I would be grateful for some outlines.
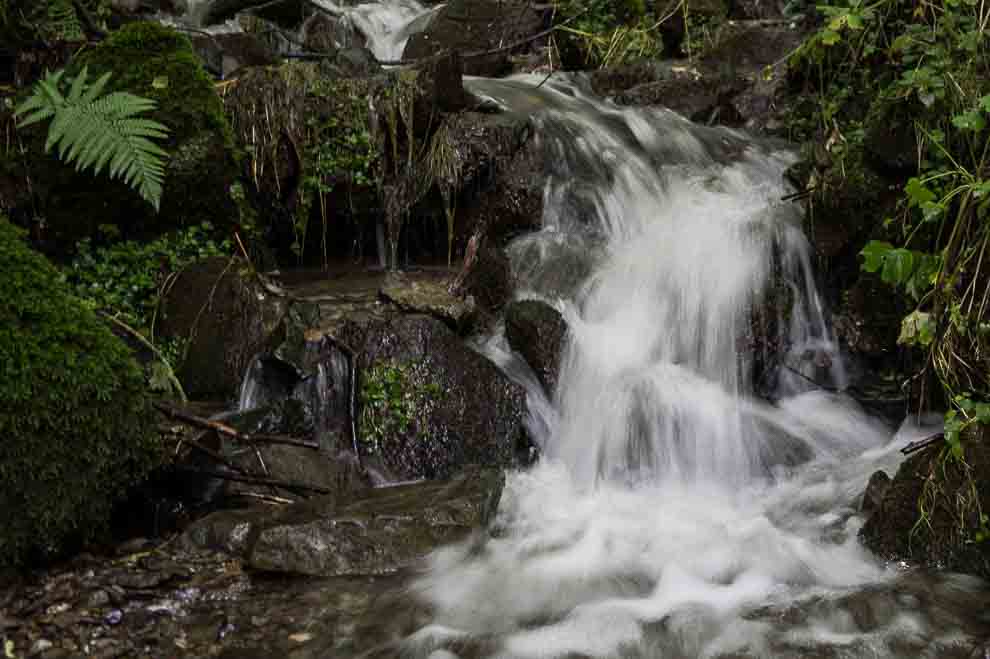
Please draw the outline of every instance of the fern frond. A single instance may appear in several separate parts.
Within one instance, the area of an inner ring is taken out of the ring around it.
[[[120,178],[158,210],[161,198],[167,152],[151,140],[168,137],[168,128],[161,123],[137,116],[156,107],[154,101],[125,92],[116,92],[100,96],[109,79],[109,74],[102,76],[91,85],[87,84],[88,70],[84,67],[72,83],[66,96],[61,93],[59,86],[63,72],[49,75],[35,86],[33,95],[17,109],[15,116],[27,115],[19,125],[24,126],[52,117],[45,145],[46,152],[56,148],[58,157],[78,170],[92,169],[98,175],[108,164],[110,178]]]

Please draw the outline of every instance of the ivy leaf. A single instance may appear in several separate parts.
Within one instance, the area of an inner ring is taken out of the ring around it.
[[[821,41],[823,45],[827,46],[831,46],[837,43],[841,40],[841,35],[834,30],[830,29],[824,29],[821,34]]]
[[[901,328],[897,343],[901,345],[916,345],[927,346],[931,344],[934,338],[934,322],[930,313],[916,310],[902,319]]]
[[[877,272],[882,266],[887,254],[893,250],[893,246],[888,242],[878,241],[869,241],[860,253],[864,258],[863,269],[868,272]]]
[[[989,95],[984,96],[980,99],[979,104],[980,108],[985,112],[990,113],[990,93]]]
[[[911,206],[920,206],[928,202],[934,202],[937,196],[928,188],[922,182],[918,177],[911,177],[904,190],[908,197]]]
[[[963,114],[954,116],[952,120],[953,125],[962,130],[970,130],[975,132],[979,132],[986,126],[986,122],[982,114],[974,109]]]
[[[846,15],[846,22],[850,29],[855,30],[859,30],[863,28],[863,24],[862,15],[851,13]]]
[[[937,221],[942,215],[944,210],[942,205],[938,203],[928,201],[921,204],[921,210],[922,208],[924,222],[928,223]]]
[[[903,248],[898,248],[890,251],[885,255],[881,277],[885,283],[894,284],[901,284],[906,283],[914,268],[914,256],[911,251]]]

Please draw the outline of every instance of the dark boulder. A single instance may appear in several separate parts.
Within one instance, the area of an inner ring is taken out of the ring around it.
[[[461,284],[464,291],[473,297],[480,307],[491,313],[498,312],[510,300],[515,288],[511,264],[508,257],[503,250],[482,246],[468,265]]]
[[[990,543],[986,540],[988,529],[985,514],[990,508],[990,436],[984,427],[972,426],[961,436],[964,459],[952,457],[946,445],[937,445],[913,454],[903,462],[877,508],[862,527],[859,537],[865,545],[884,559],[913,561],[928,565],[990,578]]]
[[[530,445],[523,423],[525,412],[525,391],[507,379],[492,363],[469,347],[442,322],[424,315],[401,316],[342,324],[334,337],[354,351],[359,379],[357,428],[359,449],[365,464],[379,469],[387,479],[447,478],[469,465],[508,466],[525,459]]]
[[[277,63],[277,57],[268,43],[252,34],[239,32],[213,34],[195,34],[191,36],[191,43],[206,69],[222,78],[228,78],[240,69],[249,66],[265,66]]]
[[[317,576],[347,576],[388,574],[414,565],[435,548],[461,539],[489,524],[497,508],[504,480],[502,473],[494,470],[470,470],[448,481],[427,482],[374,489],[353,501],[342,501],[333,497],[321,497],[277,510],[226,511],[215,513],[191,525],[183,535],[183,544],[194,547],[216,549],[244,557],[248,565],[257,570]]]
[[[710,124],[741,125],[742,119],[732,103],[732,96],[738,92],[738,86],[722,80],[717,77],[704,77],[687,72],[659,81],[641,84],[617,95],[615,99],[620,105],[643,106],[664,106],[695,122]]]
[[[538,228],[542,220],[544,181],[544,154],[528,121],[514,117],[473,113],[462,113],[451,118],[447,125],[447,137],[456,154],[457,166],[455,181],[458,197],[453,243],[455,253],[463,253],[471,239],[493,247],[504,247],[512,238]]]
[[[248,264],[239,259],[216,257],[196,263],[179,273],[162,300],[160,332],[163,337],[183,341],[185,356],[177,374],[189,396],[231,399],[238,390],[249,365],[255,356],[267,348],[285,313],[286,299],[268,290]]]
[[[556,389],[559,372],[561,355],[567,330],[566,324],[560,313],[545,303],[534,300],[511,302],[505,309],[506,336],[511,347],[522,355],[531,367],[551,397]]]
[[[544,13],[523,0],[509,0],[502,2],[491,2],[487,0],[451,0],[436,15],[426,29],[410,38],[403,54],[403,59],[418,59],[431,56],[443,51],[452,51],[462,54],[483,52],[516,43],[538,33],[544,26]],[[515,48],[483,56],[474,56],[465,59],[464,70],[466,74],[493,77],[506,73],[511,67],[509,54],[530,51],[534,46],[527,42]]]
[[[891,485],[891,478],[883,471],[876,471],[871,476],[864,492],[860,507],[860,511],[866,514],[870,514],[880,508],[884,497]]]

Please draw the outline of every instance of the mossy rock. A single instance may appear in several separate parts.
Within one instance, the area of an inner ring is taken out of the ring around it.
[[[57,270],[40,255],[31,251],[11,224],[0,217],[0,260],[4,265],[4,275],[0,280],[0,516],[5,522],[0,539],[0,565],[10,565],[55,555],[73,542],[91,538],[105,525],[113,502],[159,463],[161,453],[150,407],[145,397],[143,374],[124,345],[83,303],[69,294]]]
[[[40,151],[47,125],[24,131],[34,150],[32,173],[49,235],[60,250],[70,249],[77,239],[95,235],[100,225],[115,225],[124,237],[150,237],[178,227],[210,221],[217,225],[238,217],[236,206],[229,193],[229,186],[236,180],[237,169],[232,132],[210,76],[204,71],[187,37],[170,28],[148,22],[129,23],[91,51],[77,57],[70,66],[70,75],[87,66],[91,80],[104,73],[113,74],[106,91],[125,91],[154,100],[158,106],[149,116],[170,128],[169,138],[161,144],[170,154],[159,214],[123,183],[87,172],[79,173]]]
[[[904,461],[884,494],[879,506],[871,515],[859,533],[860,540],[870,549],[886,560],[908,560],[931,566],[990,578],[990,541],[986,537],[988,531],[987,522],[980,516],[990,509],[990,433],[983,426],[970,426],[962,435],[963,459],[954,458],[946,444],[937,445],[916,453]]]

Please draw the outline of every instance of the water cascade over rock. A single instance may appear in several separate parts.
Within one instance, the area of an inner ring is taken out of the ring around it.
[[[922,607],[917,596],[856,542],[858,499],[872,471],[898,463],[891,432],[841,393],[847,378],[814,284],[798,206],[787,201],[783,173],[793,154],[729,130],[699,127],[668,111],[620,109],[584,95],[580,80],[525,78],[470,81],[471,90],[511,112],[532,113],[550,166],[542,231],[519,239],[509,247],[526,296],[548,299],[563,290],[572,291],[562,302],[569,330],[554,402],[534,383],[529,398],[557,411],[545,416],[541,462],[527,472],[510,474],[491,536],[483,545],[454,546],[435,553],[413,591],[431,608],[434,621],[403,641],[403,657],[670,657],[945,656],[974,630],[933,603]],[[971,604],[986,596],[980,585],[952,577],[931,583],[914,574],[913,592],[927,588]],[[772,388],[774,405],[753,393]],[[560,286],[560,272],[573,273],[567,286]]]

